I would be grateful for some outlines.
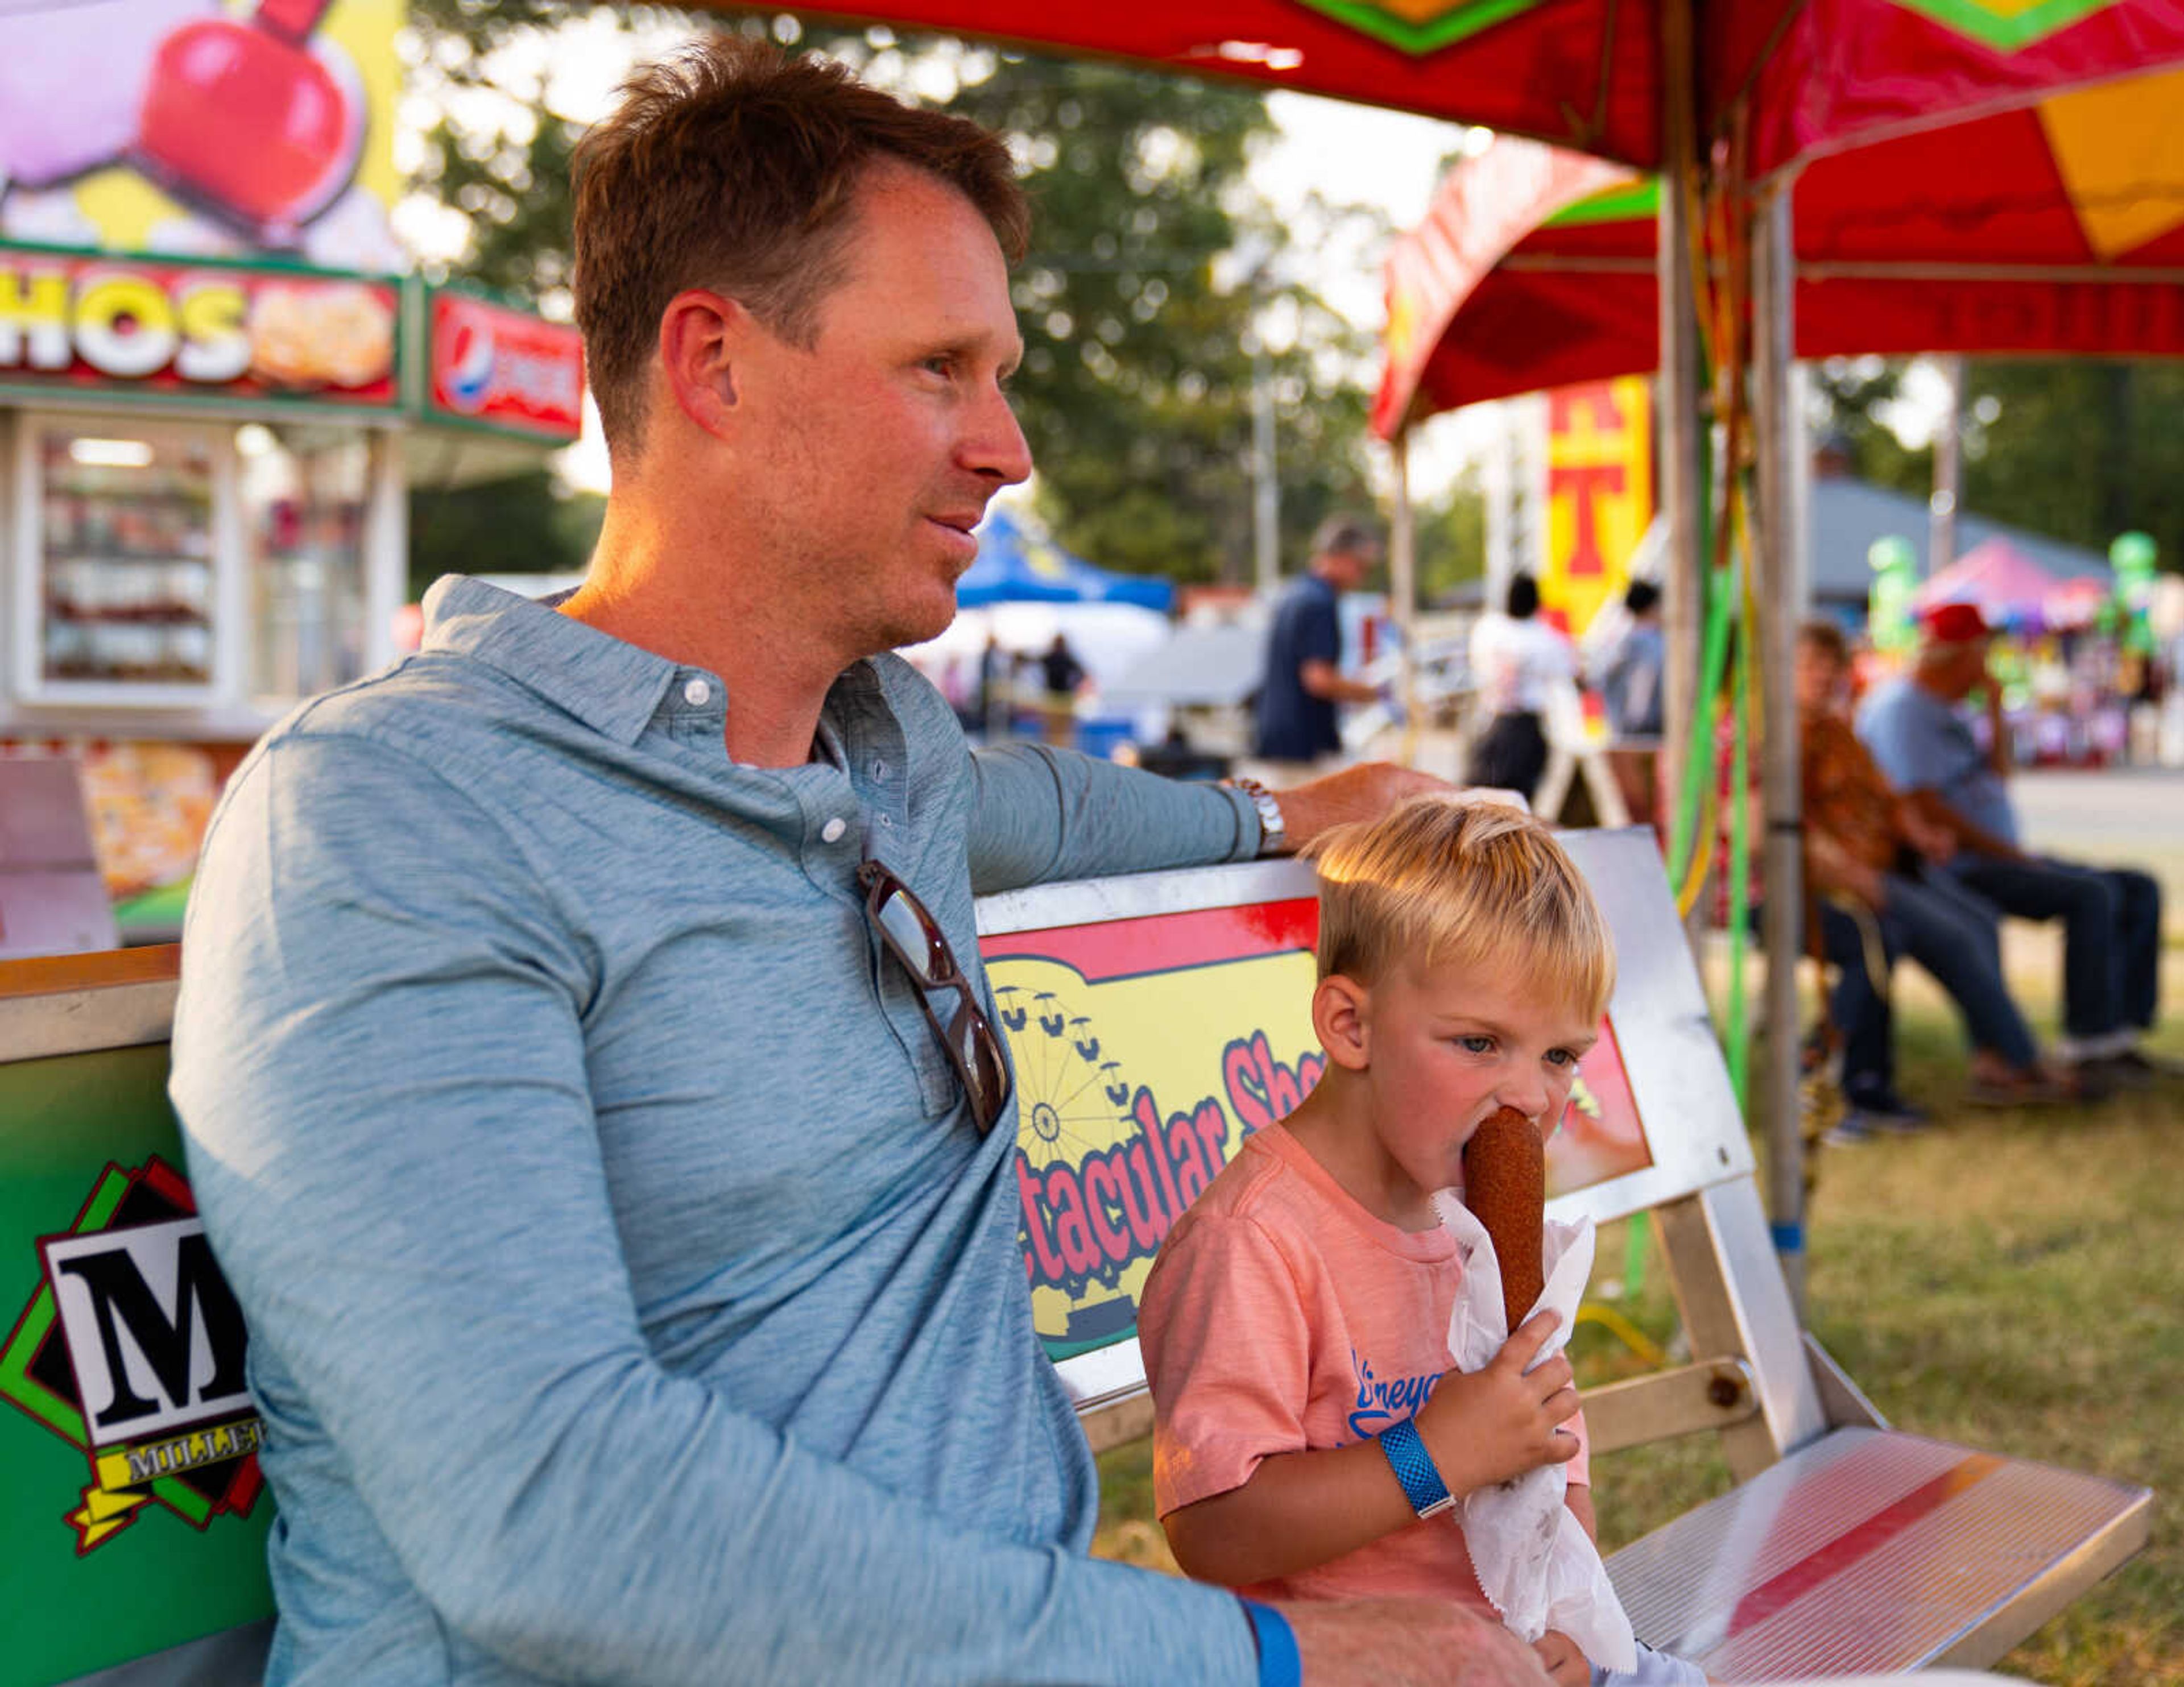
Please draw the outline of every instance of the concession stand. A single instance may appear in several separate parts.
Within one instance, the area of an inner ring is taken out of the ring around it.
[[[464,290],[273,262],[125,255],[0,243],[0,780],[10,758],[70,756],[81,760],[109,891],[122,902],[186,876],[218,783],[250,742],[300,699],[370,672],[397,654],[395,621],[407,594],[407,494],[412,486],[447,487],[521,471],[579,435],[582,353],[577,332]]]

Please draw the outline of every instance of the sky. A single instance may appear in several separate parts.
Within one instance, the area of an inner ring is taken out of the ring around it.
[[[1254,164],[1252,180],[1279,208],[1299,205],[1314,190],[1330,201],[1369,203],[1381,207],[1396,229],[1407,229],[1421,221],[1433,196],[1440,162],[1479,131],[1416,116],[1286,92],[1275,92],[1268,104],[1281,134]],[[1314,254],[1321,292],[1352,322],[1377,331],[1384,318],[1378,253],[1322,252]]]
[[[1407,231],[1423,220],[1438,181],[1440,164],[1460,148],[1475,151],[1490,138],[1490,132],[1387,110],[1279,91],[1268,101],[1281,136],[1254,167],[1253,180],[1278,207],[1301,203],[1314,189],[1329,201],[1373,203],[1384,210],[1394,230]],[[1415,431],[1409,465],[1413,495],[1430,498],[1479,454],[1485,437],[1501,423],[1497,409],[1491,405],[1437,418]],[[1378,334],[1384,321],[1379,248],[1363,250],[1316,250],[1302,254],[1323,296],[1351,322]]]

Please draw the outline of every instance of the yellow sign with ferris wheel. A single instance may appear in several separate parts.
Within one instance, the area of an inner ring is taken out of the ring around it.
[[[1318,904],[1306,897],[987,936],[979,945],[1011,1055],[1020,1124],[1016,1161],[1020,1241],[1037,1332],[1056,1361],[1109,1346],[1134,1333],[1138,1299],[1158,1248],[1176,1221],[1253,1132],[1284,1118],[1318,1081],[1325,1062],[1310,1021]],[[1563,1122],[1548,1141],[1549,1193],[1560,1194],[1648,1165],[1651,1157],[1612,1028],[1603,1022],[1602,1040],[1586,1057]]]

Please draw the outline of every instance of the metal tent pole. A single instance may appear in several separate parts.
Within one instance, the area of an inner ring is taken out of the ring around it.
[[[1691,727],[1697,711],[1704,585],[1700,546],[1699,476],[1699,367],[1688,189],[1696,182],[1697,168],[1691,0],[1664,0],[1661,24],[1664,87],[1663,160],[1658,231],[1660,506],[1667,528],[1662,585],[1666,654],[1663,688],[1663,724],[1659,784],[1671,807],[1681,800]]]
[[[1270,358],[1263,344],[1254,347],[1252,356],[1253,447],[1252,451],[1255,587],[1260,595],[1271,599],[1279,587],[1279,495],[1276,449],[1276,415]]]
[[[1768,1146],[1768,1187],[1774,1244],[1793,1298],[1802,1310],[1805,1278],[1803,1154],[1801,1126],[1799,968],[1806,899],[1802,889],[1800,733],[1793,680],[1797,632],[1805,599],[1797,535],[1791,373],[1794,296],[1791,179],[1780,178],[1763,188],[1753,228],[1753,414],[1757,479],[1755,597],[1764,690],[1761,737],[1764,894],[1762,934],[1767,960],[1764,1008],[1770,1059],[1763,1104]]]
[[[1420,739],[1417,687],[1417,626],[1414,522],[1408,484],[1407,459],[1409,430],[1406,426],[1392,440],[1393,476],[1393,508],[1389,551],[1390,593],[1400,643],[1398,659],[1398,692],[1404,718],[1401,760],[1407,766],[1416,763]]]
[[[1926,576],[1930,579],[1956,560],[1957,515],[1960,478],[1960,425],[1966,359],[1960,354],[1936,359],[1947,388],[1947,400],[1933,439],[1933,469]]]

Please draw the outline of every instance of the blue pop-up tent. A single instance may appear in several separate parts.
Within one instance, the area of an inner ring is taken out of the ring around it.
[[[1167,613],[1173,604],[1173,586],[1163,579],[1115,573],[1096,567],[1028,528],[1008,511],[992,510],[977,529],[979,556],[957,582],[957,604],[967,608],[1002,602],[1128,603]]]

